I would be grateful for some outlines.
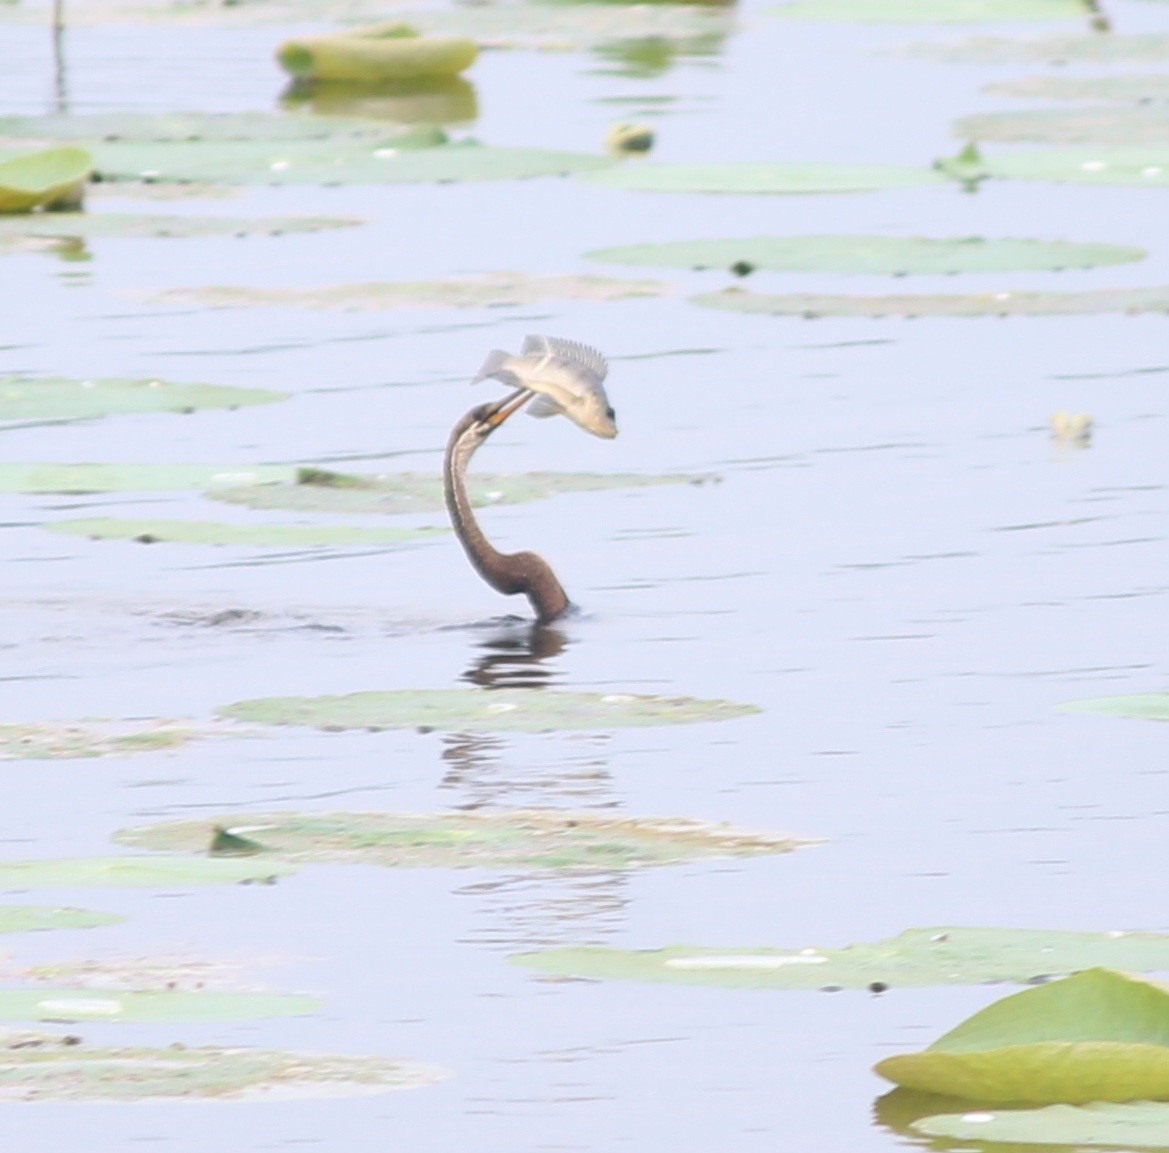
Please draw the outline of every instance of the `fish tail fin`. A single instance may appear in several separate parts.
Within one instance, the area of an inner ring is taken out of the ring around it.
[[[470,383],[475,384],[489,378],[499,379],[505,383],[515,386],[518,382],[516,375],[508,366],[512,361],[512,356],[505,351],[496,349],[489,353],[478,373]]]

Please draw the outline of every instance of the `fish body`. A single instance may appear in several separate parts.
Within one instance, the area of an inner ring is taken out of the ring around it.
[[[603,387],[608,368],[605,358],[596,350],[586,345],[554,337],[527,336],[518,356],[499,350],[491,351],[472,384],[487,379],[496,379],[513,388],[530,390],[539,394],[528,407],[529,414],[536,417],[565,415],[584,430],[602,438],[611,439],[617,435],[614,412]]]

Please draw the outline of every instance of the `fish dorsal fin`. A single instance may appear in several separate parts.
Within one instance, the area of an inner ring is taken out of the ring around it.
[[[588,345],[560,338],[534,335],[529,335],[524,339],[521,355],[549,355],[576,363],[596,375],[599,380],[604,380],[608,371],[608,365],[603,355],[597,350]]]

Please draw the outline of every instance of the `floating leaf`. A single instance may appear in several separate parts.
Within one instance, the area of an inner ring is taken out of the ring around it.
[[[80,202],[83,187],[93,168],[92,158],[82,149],[66,147],[53,149],[0,161],[0,213],[27,213],[40,206]]]
[[[758,713],[757,707],[722,700],[516,689],[512,690],[409,690],[355,693],[343,696],[264,698],[241,702],[217,710],[224,717],[267,724],[304,726],[333,730],[358,729],[389,729],[423,727],[458,732],[510,732],[585,731],[661,725],[703,723],[733,719]]]
[[[1017,152],[988,158],[986,162],[988,174],[1004,178],[1059,183],[1161,187],[1169,186],[1169,146],[1158,149],[1143,149],[1045,150],[1033,152]]]
[[[979,273],[1035,269],[1087,268],[1138,260],[1146,255],[1142,249],[1117,245],[1072,243],[1060,241],[967,238],[957,239],[930,239],[914,237],[856,236],[796,236],[722,240],[686,241],[603,249],[586,254],[592,259],[641,266],[729,269],[741,261],[770,271],[879,275]]]
[[[103,887],[137,887],[170,888],[209,884],[266,883],[295,871],[291,866],[272,860],[211,858],[207,857],[128,857],[74,858],[0,862],[0,890],[12,891],[48,888]]]
[[[387,129],[384,124],[362,119],[322,119],[307,115],[259,113],[120,113],[75,114],[0,117],[0,139],[29,139],[71,142],[81,140],[116,142],[185,142],[203,144],[230,141],[377,140],[386,138]]]
[[[966,192],[974,192],[990,174],[978,148],[974,143],[968,143],[957,156],[941,158],[934,161],[933,169],[941,174],[962,184]]]
[[[351,526],[240,524],[194,521],[128,520],[113,518],[91,518],[49,522],[44,527],[53,532],[92,539],[130,541],[143,544],[167,543],[258,548],[334,548],[368,546],[403,546],[427,540],[446,532],[446,528],[363,528]]]
[[[1086,36],[1037,39],[994,37],[976,37],[961,41],[935,41],[915,45],[909,50],[912,55],[944,62],[1005,64],[1043,62],[1059,64],[1072,61],[1094,63],[1129,62],[1155,62],[1169,59],[1169,34],[1121,35],[1111,34]]]
[[[1122,147],[1169,145],[1169,109],[1154,107],[1125,108],[1090,107],[1076,110],[1045,109],[988,113],[960,118],[954,126],[954,134],[962,138],[986,142],[1062,144],[1081,144],[1088,143]]]
[[[920,1053],[890,1057],[876,1064],[876,1072],[909,1089],[998,1104],[1081,1104],[1092,1101],[1169,1100],[1169,988],[1102,968],[1096,968],[1007,997],[980,1011]]]
[[[972,1141],[1034,1145],[1103,1146],[1118,1148],[1169,1148],[1169,1103],[1143,1101],[1124,1104],[1101,1102],[1082,1106],[1056,1105],[1030,1110],[985,1111],[924,1117],[912,1123],[912,1129],[927,1136]]]
[[[795,0],[771,11],[780,17],[816,21],[872,23],[960,23],[1023,22],[1082,19],[1090,12],[1083,0]]]
[[[74,420],[116,415],[167,412],[189,413],[202,409],[229,409],[284,400],[284,394],[258,389],[245,389],[203,384],[180,384],[156,380],[95,379],[83,380],[35,377],[24,375],[0,375],[0,421],[35,420]]]
[[[0,1020],[16,1021],[187,1022],[212,1022],[308,1015],[319,1011],[322,1003],[307,996],[282,994],[161,991],[100,991],[87,988],[35,988],[0,988]]]
[[[228,815],[206,820],[149,826],[118,832],[115,841],[138,848],[193,851],[206,844],[217,826],[262,845],[264,857],[294,863],[362,864],[392,867],[586,869],[609,870],[674,864],[699,859],[750,857],[788,852],[812,842],[703,821],[617,818],[565,811],[515,811],[435,814],[357,813],[279,813]]]
[[[1169,102],[1169,77],[1162,74],[1144,75],[1127,74],[1111,76],[1034,76],[999,82],[986,86],[984,91],[992,95],[1025,99],[1096,100],[1141,103]]]
[[[587,181],[606,187],[647,192],[698,193],[746,195],[763,194],[810,194],[859,192],[936,183],[942,178],[928,170],[869,165],[728,163],[705,164],[667,164],[647,163],[625,164],[590,174]]]
[[[268,486],[291,480],[296,474],[295,467],[274,465],[94,464],[0,463],[0,492],[29,493],[98,493],[172,491],[184,489],[220,489],[246,485]]]
[[[1149,693],[1120,696],[1092,698],[1068,702],[1057,706],[1061,711],[1161,721],[1169,721],[1169,693]]]
[[[1169,969],[1169,935],[1130,933],[1086,933],[1002,929],[930,928],[909,930],[894,938],[871,945],[854,945],[839,949],[721,949],[677,946],[649,952],[595,947],[556,949],[512,957],[519,966],[560,976],[738,988],[802,989],[891,987],[898,988],[978,984],[1002,981],[1023,982],[1098,965],[1121,965],[1134,970]]]
[[[157,720],[135,721],[88,720],[75,723],[64,722],[0,725],[0,760],[70,759],[128,755],[177,748],[202,735],[188,722]]]
[[[478,55],[477,44],[466,38],[419,37],[408,25],[392,24],[352,30],[341,34],[301,38],[284,42],[277,50],[277,59],[285,71],[298,78],[332,81],[368,82],[454,76],[469,67]]]
[[[149,299],[159,303],[204,305],[210,307],[286,307],[353,310],[382,310],[412,308],[490,308],[536,304],[549,300],[606,301],[662,296],[665,287],[655,282],[622,280],[588,275],[533,276],[517,273],[499,273],[472,278],[413,282],[353,284],[314,289],[222,287],[180,288],[153,294]]]
[[[357,1057],[243,1049],[169,1047],[164,1049],[128,1048],[91,1049],[73,1044],[60,1047],[60,1039],[45,1037],[40,1042],[24,1039],[18,1048],[0,1049],[0,1101],[262,1100],[348,1096],[387,1092],[430,1085],[445,1079],[449,1074],[440,1067],[382,1057]]]
[[[411,473],[356,477],[327,473],[323,481],[319,470],[301,470],[300,480],[222,488],[211,494],[218,500],[255,508],[352,515],[426,513],[438,512],[445,508],[441,476]],[[639,474],[532,473],[507,475],[476,474],[467,481],[472,504],[478,507],[524,503],[566,493],[602,491],[687,483],[703,483],[715,478],[699,475],[652,476]],[[0,491],[3,487],[4,467],[0,464]]]
[[[701,306],[738,312],[777,316],[828,317],[988,317],[1102,314],[1116,312],[1131,314],[1169,311],[1169,287],[1131,289],[1112,289],[1080,292],[1025,292],[1015,291],[960,295],[938,294],[873,296],[854,296],[807,294],[763,294],[731,288],[690,298]]]
[[[248,959],[207,958],[178,955],[148,956],[104,956],[76,961],[56,962],[8,971],[8,976],[21,982],[55,986],[81,986],[88,990],[141,991],[153,990],[168,991],[181,990],[195,992],[212,990],[228,992],[264,991],[248,989],[241,985],[241,973]],[[0,1049],[4,1043],[0,1033]]]
[[[80,929],[100,927],[123,922],[125,918],[117,915],[100,913],[74,908],[15,905],[0,905],[0,933],[24,932],[61,929]]]
[[[338,81],[295,82],[281,99],[286,108],[306,107],[319,116],[362,117],[408,125],[439,125],[472,122],[478,117],[478,101],[475,88],[469,81],[458,76],[401,82],[366,84]]]

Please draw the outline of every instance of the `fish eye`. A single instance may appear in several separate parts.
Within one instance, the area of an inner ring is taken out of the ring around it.
[[[611,406],[606,408],[605,413],[606,417],[611,420],[615,420],[615,411]]]

